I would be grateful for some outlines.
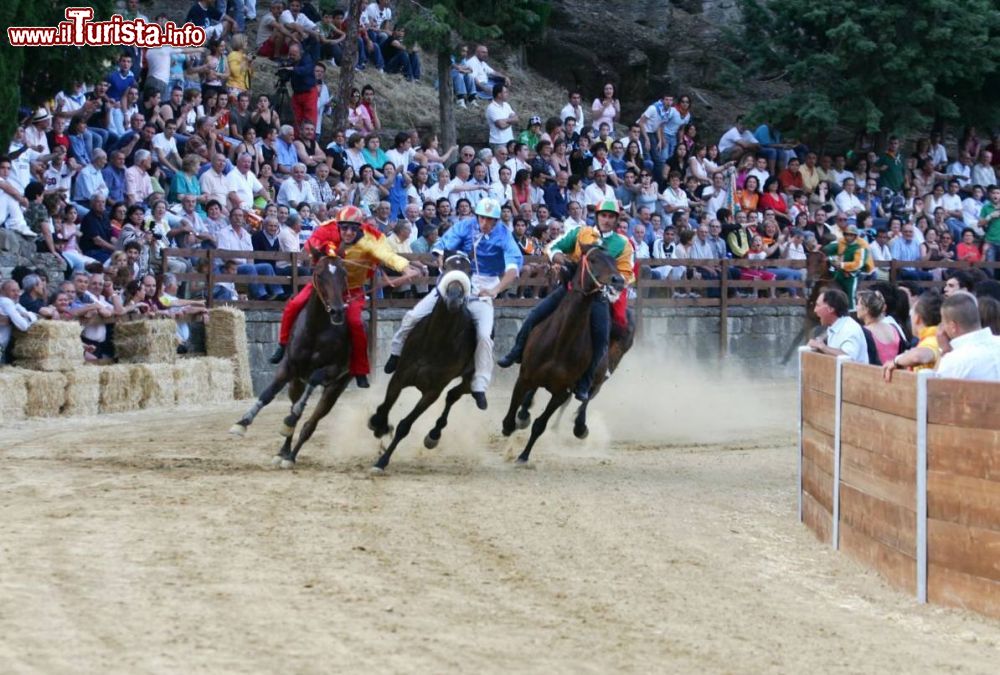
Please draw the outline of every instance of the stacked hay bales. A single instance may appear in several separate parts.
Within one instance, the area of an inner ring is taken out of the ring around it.
[[[141,363],[145,364],[156,363],[160,364],[173,363],[176,359],[176,323],[170,319],[157,319],[155,320],[140,320],[119,322],[116,326],[114,339],[116,354],[120,363]]]
[[[206,324],[206,351],[208,356],[228,359],[233,363],[234,386],[234,399],[239,400],[253,398],[253,387],[250,373],[249,352],[247,341],[245,315],[241,310],[230,307],[212,308],[208,313],[209,320]]]
[[[114,365],[100,367],[100,389],[99,410],[100,414],[126,412],[136,410],[140,408],[143,397],[143,392],[134,367],[129,365]]]
[[[210,384],[209,391],[211,402],[225,402],[234,400],[235,386],[234,364],[232,360],[214,357],[205,357],[202,361],[206,362]]]
[[[14,346],[15,365],[32,370],[52,372],[69,370],[83,362],[83,347],[80,337],[81,329],[78,323],[71,321],[57,321],[43,320],[35,323],[25,332],[18,332],[15,337]]]
[[[100,387],[101,367],[93,365],[79,365],[65,372],[66,382],[66,398],[62,413],[65,416],[86,416],[95,415],[100,412]]]
[[[26,415],[27,401],[27,389],[25,372],[14,368],[5,367],[0,369],[0,424],[5,424],[9,422],[24,419]]]
[[[140,407],[144,409],[169,407],[173,407],[176,401],[175,365],[171,363],[160,363],[156,364],[141,364],[131,366],[133,382],[141,394]]]
[[[207,358],[185,358],[177,361],[173,367],[175,387],[175,400],[178,405],[187,405],[213,402]]]
[[[66,401],[67,385],[67,378],[62,372],[35,371],[26,374],[25,379],[27,395],[26,410],[27,417],[56,417],[61,414]]]

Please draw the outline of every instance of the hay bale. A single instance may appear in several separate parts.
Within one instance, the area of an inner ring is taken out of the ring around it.
[[[176,398],[176,387],[173,364],[140,364],[132,366],[133,381],[141,392],[140,407],[144,409],[153,408],[174,407]]]
[[[209,374],[211,402],[227,402],[234,400],[235,382],[234,371],[235,365],[233,360],[213,357],[205,357],[201,360],[206,362]]]
[[[132,411],[139,408],[142,400],[143,394],[141,387],[135,380],[135,371],[133,366],[127,365],[102,366],[100,377],[100,393],[99,412],[103,414]]]
[[[27,401],[25,410],[28,417],[56,417],[60,415],[66,401],[67,377],[59,372],[48,372],[36,371],[26,375]]]
[[[27,395],[25,372],[19,369],[8,367],[0,367],[0,424],[4,424],[12,421],[24,419],[26,415]]]
[[[26,369],[42,371],[62,371],[69,370],[83,363],[83,345],[80,339],[81,327],[76,321],[60,321],[40,320],[33,325],[25,332],[16,332],[14,336],[14,356],[16,365]]]
[[[216,357],[229,358],[241,355],[247,355],[249,351],[247,342],[246,319],[243,311],[232,307],[221,307],[211,309],[207,314],[208,319],[205,324],[206,332],[206,352],[209,357]]]
[[[176,391],[175,400],[178,405],[186,405],[211,402],[212,398],[207,359],[203,358],[181,358],[173,365]]]
[[[234,378],[234,389],[233,398],[236,400],[244,400],[254,398],[253,384],[251,376],[249,354],[243,354],[232,357]]]
[[[175,363],[177,353],[176,322],[171,319],[157,319],[155,320],[137,320],[118,323],[115,328],[114,344],[119,362],[124,363]]]
[[[66,416],[86,416],[97,415],[100,410],[100,385],[101,367],[92,365],[82,365],[65,372],[66,380],[66,399],[62,414]]]

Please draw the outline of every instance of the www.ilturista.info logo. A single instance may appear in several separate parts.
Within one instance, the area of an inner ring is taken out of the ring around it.
[[[9,43],[15,47],[77,46],[131,46],[150,48],[165,46],[186,47],[203,45],[206,38],[206,30],[189,22],[179,26],[169,20],[162,25],[139,18],[128,20],[115,13],[108,21],[92,21],[95,11],[90,7],[71,7],[64,10],[65,21],[61,21],[56,27],[8,27],[7,32]]]

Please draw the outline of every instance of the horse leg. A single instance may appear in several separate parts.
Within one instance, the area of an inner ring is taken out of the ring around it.
[[[284,388],[288,381],[289,377],[288,368],[284,366],[279,368],[274,378],[240,420],[229,429],[229,433],[238,436],[243,436],[256,417],[260,410],[270,403],[277,394]]]
[[[284,466],[285,462],[287,462],[290,456],[292,444],[292,440],[291,436],[287,436],[277,454],[272,458],[272,466]]]
[[[581,404],[577,412],[575,419],[573,432],[575,437],[582,440],[586,438],[589,434],[589,430],[586,423],[586,418],[587,406],[596,394],[596,391],[593,391],[589,399]]]
[[[394,375],[391,379],[387,388],[385,398],[368,421],[368,428],[373,431],[375,437],[380,438],[392,432],[393,428],[388,422],[388,415],[397,400],[403,388],[400,384],[400,380]]]
[[[569,400],[570,392],[567,388],[552,394],[549,402],[542,414],[536,419],[532,426],[530,438],[524,450],[516,461],[519,464],[526,464],[529,458],[533,446],[537,440],[545,430],[549,419],[556,410]]]
[[[305,422],[300,432],[294,448],[282,463],[282,468],[291,468],[297,460],[297,456],[301,448],[313,435],[318,424],[329,412],[345,389],[351,379],[345,372],[338,380],[324,387],[321,397],[309,419]]]
[[[407,436],[414,422],[440,395],[442,387],[424,393],[414,408],[409,414],[399,421],[393,438],[390,444],[379,458],[373,467],[373,471],[378,472],[384,471],[395,449],[401,440]]]
[[[471,378],[466,377],[457,385],[448,391],[446,398],[446,405],[441,415],[437,420],[434,427],[430,430],[424,440],[424,444],[427,449],[432,449],[436,447],[441,437],[441,432],[447,425],[449,413],[454,403],[463,395],[470,392]]]
[[[294,433],[295,428],[314,390],[326,380],[325,375],[326,369],[319,369],[313,373],[299,396],[295,397],[293,389],[293,399],[294,401],[289,414],[283,419],[283,426],[279,433],[283,436],[291,438]]]
[[[530,387],[526,384],[523,377],[519,373],[511,398],[507,413],[504,418],[502,424],[502,432],[504,436],[510,436],[515,429],[515,415],[519,405],[524,401],[527,394],[531,391]]]
[[[519,410],[517,414],[517,429],[523,429],[528,427],[531,418],[530,409],[533,404],[534,396],[537,390],[538,389],[529,389],[522,402]]]

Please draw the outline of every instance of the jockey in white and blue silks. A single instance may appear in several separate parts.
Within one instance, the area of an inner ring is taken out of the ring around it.
[[[485,394],[491,380],[494,364],[492,332],[494,319],[492,300],[515,282],[523,263],[523,256],[510,231],[504,226],[496,226],[501,214],[500,204],[492,198],[485,198],[477,204],[474,217],[457,222],[447,230],[433,246],[431,253],[440,256],[446,251],[459,251],[468,255],[472,266],[471,293],[468,303],[468,308],[476,324],[477,342],[475,353],[475,372],[471,384],[472,395],[480,409],[487,409]],[[391,343],[390,356],[385,366],[386,374],[394,371],[407,336],[419,320],[431,313],[438,298],[438,292],[435,288],[405,315]]]

